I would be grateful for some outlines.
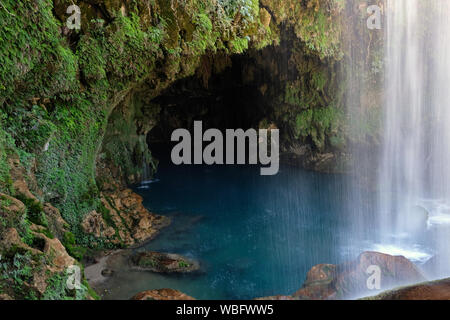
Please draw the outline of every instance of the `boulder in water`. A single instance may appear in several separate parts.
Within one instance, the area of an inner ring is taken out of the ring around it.
[[[110,269],[106,268],[108,269],[104,269],[101,271],[101,275],[105,277],[112,277],[114,274],[114,270]]]
[[[131,262],[134,267],[139,270],[143,270],[161,273],[190,273],[199,270],[200,267],[198,262],[189,258],[177,254],[167,253],[163,253],[157,252],[148,251],[144,252],[139,252],[135,254],[131,257]]]
[[[424,277],[420,272],[415,265],[403,256],[393,256],[376,252],[364,252],[354,261],[338,265],[321,264],[313,267],[308,273],[304,286],[292,296],[302,299],[313,299],[317,300],[353,298],[363,295],[370,291],[368,288],[367,282],[371,274],[368,273],[369,267],[374,266],[378,267],[380,271],[380,290],[386,290],[399,285],[403,285],[425,281]]]
[[[299,299],[318,300],[330,299],[336,296],[336,291],[333,284],[336,278],[336,272],[337,266],[330,264],[318,264],[320,265],[313,266],[308,273],[306,280],[302,288],[293,295]]]

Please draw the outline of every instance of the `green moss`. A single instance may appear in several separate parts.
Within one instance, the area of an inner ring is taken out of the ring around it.
[[[71,232],[66,232],[63,237],[62,242],[67,251],[71,256],[80,261],[82,260],[87,251],[87,249],[80,246],[76,244],[76,240],[75,235]]]
[[[65,246],[69,245],[69,246],[77,244],[76,243],[74,234],[70,232],[66,232],[64,235],[63,239],[63,243]]]
[[[321,70],[322,71],[314,72],[312,74],[311,81],[314,89],[319,91],[323,91],[327,80],[325,73]]]
[[[4,287],[7,287],[9,292],[13,292],[15,297],[19,299],[35,300],[37,297],[37,292],[34,292],[27,284],[32,280],[33,272],[33,265],[35,264],[34,257],[29,253],[21,253],[17,251],[15,252],[11,250],[2,257],[2,263],[0,263],[0,284],[4,284]]]
[[[138,264],[141,267],[156,267],[158,264],[158,262],[154,259],[153,258],[144,256],[139,259]]]
[[[101,300],[101,298],[94,290],[89,284],[85,278],[82,283],[85,288],[86,286],[87,290],[87,294],[95,300]]]
[[[105,221],[107,225],[112,227],[115,231],[115,237],[120,241],[122,240],[120,236],[119,230],[115,222],[114,221],[112,216],[110,210],[105,207],[103,203],[100,203],[96,210],[100,213],[101,213],[103,220]]]
[[[14,144],[11,136],[4,131],[1,126],[1,121],[0,124],[0,191],[5,192],[11,192],[13,182],[11,178],[8,160],[8,155],[9,151],[13,148]]]
[[[309,109],[298,114],[296,118],[296,135],[303,138],[310,137],[315,145],[319,150],[323,150],[327,143],[326,138],[333,139],[333,140],[329,142],[334,146],[339,143],[342,142],[340,137],[333,136],[338,128],[341,120],[342,114],[339,110],[331,106],[330,107],[314,109]]]
[[[186,268],[190,267],[190,264],[185,261],[179,261],[179,267],[182,268]]]
[[[343,57],[343,51],[341,47],[341,39],[342,25],[340,13],[345,9],[346,2],[343,0],[325,0],[321,1],[313,0],[300,1],[294,0],[261,0],[269,8],[271,13],[273,13],[278,24],[287,22],[292,26],[297,37],[302,40],[312,55],[317,55],[322,59],[331,58],[339,60]]]
[[[23,197],[25,196],[19,195],[18,194],[17,198],[24,203],[27,208],[27,216],[28,220],[35,224],[40,225],[46,227],[48,227],[48,223],[43,207],[42,203],[34,199]]]
[[[44,229],[40,232],[50,239],[54,239],[54,236],[50,229],[46,228]]]
[[[0,47],[3,51],[0,55],[0,77],[2,81],[0,85],[0,102],[9,97],[26,83],[28,84],[26,91],[22,91],[21,95],[36,96],[47,96],[53,92],[73,89],[75,82],[75,65],[71,58],[71,54],[64,47],[59,34],[58,25],[51,12],[52,6],[50,1],[32,1],[20,2],[9,0],[2,0],[3,7],[0,13],[0,19],[2,26],[0,30]]]
[[[67,282],[69,278],[69,275],[65,273],[56,273],[46,281],[48,285],[45,292],[41,298],[43,300],[82,300],[86,299],[89,293],[93,289],[88,289],[85,282],[80,284],[80,288],[71,290],[67,286]]]
[[[199,30],[205,32],[209,33],[210,32],[213,30],[213,26],[209,16],[203,13],[199,13],[194,20],[194,24],[198,26]]]
[[[231,51],[238,54],[242,53],[248,49],[249,41],[249,39],[247,38],[237,38],[230,41],[231,47]]]

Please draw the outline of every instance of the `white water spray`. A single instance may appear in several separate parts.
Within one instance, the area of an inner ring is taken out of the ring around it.
[[[436,227],[434,234],[437,252],[444,257],[450,256],[450,236],[448,227],[439,228],[432,225],[433,221],[447,221],[435,217],[446,213],[433,211],[426,203],[430,203],[430,199],[439,199],[439,203],[450,203],[450,1],[446,0],[387,0],[386,5],[386,32],[385,43],[386,73],[384,137],[379,183],[380,190],[379,205],[381,228],[381,241],[385,244],[411,243],[418,240],[427,227]],[[439,269],[440,273],[449,275],[449,261],[447,257]],[[395,236],[404,233],[408,235],[406,239]]]

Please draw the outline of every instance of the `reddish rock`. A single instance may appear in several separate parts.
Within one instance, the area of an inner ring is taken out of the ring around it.
[[[310,270],[307,274],[307,279],[306,277],[305,285],[309,285],[314,283],[321,282],[329,283],[334,279],[336,271],[336,266],[331,264],[322,264],[312,267]]]
[[[187,295],[179,291],[171,289],[159,289],[155,290],[152,290],[141,292],[132,297],[131,300],[195,300],[194,298]]]
[[[13,186],[17,196],[19,195],[25,198],[34,200],[35,202],[39,202],[39,200],[31,193],[25,180],[16,180],[15,182],[14,180]]]
[[[91,234],[98,238],[101,237],[109,238],[115,235],[115,229],[107,225],[101,214],[94,210],[85,216],[83,220],[81,225],[85,233]]]
[[[365,298],[372,300],[450,300],[450,278],[429,282],[422,283],[392,290],[385,292],[373,297]]]
[[[96,217],[96,221],[97,225],[113,227],[116,233],[107,238],[105,242],[110,242],[116,244],[123,244],[127,246],[131,246],[143,243],[153,238],[158,234],[159,230],[170,224],[170,219],[150,212],[143,206],[143,198],[126,186],[134,182],[135,177],[129,177],[128,182],[121,168],[100,159],[97,163],[97,179],[101,193],[101,201],[103,205],[109,212],[107,221],[101,217]],[[87,233],[93,234],[98,238],[99,232],[93,229]]]
[[[41,253],[40,251],[30,247],[22,241],[16,229],[14,228],[8,228],[1,234],[0,235],[0,248],[5,251],[7,251],[13,248],[21,248],[34,254],[38,254]]]
[[[336,295],[336,291],[333,284],[336,278],[336,272],[337,266],[329,264],[322,264],[314,266],[308,273],[306,280],[302,288],[293,295],[300,299],[316,300],[333,299]]]
[[[96,211],[92,211],[84,217],[82,224],[83,229],[86,233],[94,235],[97,238],[106,238],[106,242],[116,243],[123,243],[129,246],[144,242],[151,239],[156,236],[160,229],[170,224],[170,219],[149,212],[142,204],[143,200],[142,197],[133,192],[130,188],[113,192],[102,192],[101,197],[102,204],[108,211],[109,218],[107,222],[102,215]]]
[[[45,203],[43,209],[47,218],[48,224],[50,229],[55,236],[61,239],[62,239],[65,233],[67,232],[66,227],[68,224],[62,217],[60,211],[49,203]]]
[[[367,281],[371,274],[367,273],[369,266],[376,266],[380,268],[381,274],[380,282],[381,290],[386,290],[396,286],[425,281],[424,277],[420,272],[415,265],[403,256],[393,256],[376,252],[364,252],[355,261],[335,266],[336,265],[323,264],[315,266],[308,272],[307,278],[302,288],[293,295],[301,299],[315,299],[319,300],[330,299],[354,298],[370,292],[367,286]]]
[[[35,236],[43,238],[45,241],[44,253],[50,258],[51,263],[49,269],[53,272],[63,272],[69,267],[76,264],[75,259],[68,254],[65,248],[62,244],[58,238],[51,239],[41,234],[35,234]]]
[[[6,217],[6,216],[10,215],[14,215],[18,217],[24,214],[25,212],[25,205],[19,200],[8,195],[0,193],[0,198],[3,202],[3,203],[0,207],[0,216]]]
[[[386,254],[375,252],[365,252],[360,255],[356,261],[339,266],[337,272],[337,278],[335,282],[335,287],[338,292],[338,297],[356,297],[368,291],[367,284],[367,280],[370,276],[367,272],[369,266],[378,266],[381,271],[381,290],[386,290],[400,285],[404,285],[426,281],[425,277],[421,273],[415,265],[403,256],[393,256]]]

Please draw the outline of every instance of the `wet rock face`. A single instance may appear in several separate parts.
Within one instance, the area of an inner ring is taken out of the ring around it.
[[[380,270],[380,290],[386,290],[396,286],[425,281],[424,277],[413,263],[401,256],[393,256],[376,252],[364,252],[354,261],[336,266],[336,265],[323,264],[315,266],[310,270],[303,288],[296,292],[293,296],[303,299],[335,299],[354,298],[362,295],[370,291],[367,284],[369,277],[373,274],[370,268],[374,266]]]
[[[131,257],[131,262],[134,267],[139,270],[145,270],[160,273],[190,273],[196,271],[198,271],[200,267],[198,262],[180,255],[176,254],[167,253],[151,252],[141,252],[137,253]]]
[[[46,242],[43,251],[47,256],[52,257],[50,269],[54,272],[61,272],[65,271],[67,267],[74,265],[76,263],[75,259],[70,256],[67,252],[65,248],[62,244],[57,238],[51,239],[41,234],[35,234]]]
[[[1,205],[0,213],[9,219],[11,224],[14,225],[18,223],[20,219],[26,216],[31,222],[44,225],[52,235],[62,239],[65,232],[67,232],[68,224],[62,217],[61,212],[54,206],[47,202],[40,201],[42,198],[42,191],[38,188],[35,175],[32,171],[28,172],[22,165],[16,156],[12,156],[9,160],[11,178],[13,181],[14,197],[0,193],[0,200],[4,200],[5,206]]]
[[[450,300],[450,278],[446,279],[440,280],[435,281],[422,283],[393,290],[385,292],[373,297],[365,298],[371,300]]]
[[[187,295],[179,291],[171,289],[159,289],[155,290],[151,290],[142,292],[137,294],[133,297],[132,296],[131,300],[195,300],[194,298]]]
[[[86,215],[82,223],[82,227],[85,232],[93,235],[98,238],[103,237],[109,238],[115,235],[115,231],[114,228],[108,226],[102,217],[102,215],[94,210]]]
[[[38,232],[31,231],[34,240],[31,246],[25,243],[20,237],[16,229],[12,228],[7,229],[0,237],[0,247],[5,255],[6,262],[17,255],[25,255],[29,254],[33,257],[45,257],[45,259],[29,260],[26,267],[30,267],[30,272],[26,283],[25,284],[27,292],[34,292],[36,296],[44,295],[49,285],[49,279],[56,274],[64,274],[67,268],[76,264],[75,259],[69,256],[65,248],[57,238],[50,239],[39,231],[43,228],[41,226],[31,225],[30,229]],[[5,279],[6,283],[12,279]]]
[[[166,217],[149,212],[143,205],[143,198],[127,187],[127,179],[125,179],[123,170],[119,167],[103,161],[98,161],[97,166],[97,178],[100,191],[100,198],[101,204],[98,209],[91,212],[84,217],[82,224],[83,231],[94,236],[98,239],[116,245],[132,246],[153,239],[158,233],[163,228],[170,224],[170,219]]]
[[[97,239],[102,239],[113,244],[123,244],[128,246],[137,244],[151,239],[156,236],[160,229],[170,224],[170,220],[165,217],[151,213],[142,204],[143,198],[129,189],[119,190],[113,192],[108,192],[102,193],[102,212],[93,211],[86,215],[82,223],[83,232],[94,235]]]
[[[45,203],[43,207],[43,210],[47,218],[48,226],[51,231],[57,238],[62,239],[64,234],[68,231],[67,229],[68,223],[63,219],[59,209],[53,206],[49,203]]]
[[[0,214],[2,217],[15,216],[19,216],[23,215],[26,209],[25,205],[19,200],[15,198],[5,194],[0,193],[0,199],[3,203],[3,204],[0,209]]]
[[[2,258],[2,267],[0,271],[0,286],[2,290],[0,299],[44,299],[55,298],[56,291],[62,289],[58,292],[60,300],[66,297],[74,298],[74,293],[65,291],[65,279],[68,268],[79,265],[73,257],[69,255],[61,241],[67,231],[68,225],[57,208],[46,202],[41,202],[42,191],[36,188],[34,173],[24,171],[17,159],[13,158],[9,160],[11,165],[11,175],[14,180],[14,196],[0,193],[0,217],[2,221],[0,225],[0,254]],[[79,298],[90,298],[80,294]]]
[[[65,248],[57,238],[51,239],[40,233],[35,233],[34,236],[38,239],[40,239],[43,244],[42,252],[47,257],[48,261],[46,265],[42,268],[35,268],[33,272],[32,283],[32,287],[43,296],[49,286],[49,280],[52,274],[64,274],[68,267],[76,265],[76,261],[67,252]]]

